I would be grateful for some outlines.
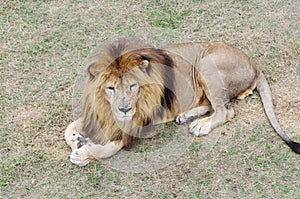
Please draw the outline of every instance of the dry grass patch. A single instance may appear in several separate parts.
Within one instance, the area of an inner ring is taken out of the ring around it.
[[[63,132],[68,123],[73,120],[71,103],[72,95],[72,87],[81,64],[99,42],[113,35],[141,27],[158,27],[169,28],[186,35],[193,41],[225,41],[241,48],[250,55],[265,73],[272,87],[278,118],[283,127],[290,136],[299,141],[300,90],[299,49],[299,1],[272,1],[263,0],[247,1],[182,1],[84,1],[16,1],[3,1],[0,8],[0,146],[0,198],[230,198],[300,198],[300,159],[278,138],[266,119],[259,99],[256,94],[244,101],[233,102],[237,115],[232,122],[223,127],[220,139],[206,157],[202,155],[200,140],[195,139],[188,152],[175,163],[155,172],[138,174],[123,173],[112,169],[101,163],[93,163],[83,168],[76,167],[69,162],[68,155],[70,151],[63,140]],[[145,146],[153,147],[146,141]],[[164,140],[159,138],[158,143]]]

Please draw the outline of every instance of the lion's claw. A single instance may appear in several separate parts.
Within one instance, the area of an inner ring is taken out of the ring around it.
[[[179,116],[177,116],[175,121],[176,121],[177,124],[183,124],[185,122],[183,118],[182,118],[180,114]]]
[[[77,147],[78,149],[85,145],[90,141],[89,138],[86,138],[82,136],[80,136],[76,139],[80,142],[77,143]]]

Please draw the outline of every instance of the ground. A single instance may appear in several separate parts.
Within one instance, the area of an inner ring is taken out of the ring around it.
[[[299,124],[300,107],[299,24],[300,19],[299,2],[282,0],[273,1],[263,0],[245,1],[241,0],[219,1],[194,0],[184,1],[105,1],[65,1],[61,0],[49,1],[17,1],[3,0],[0,9],[0,78],[1,84],[0,91],[0,198],[231,198],[300,198],[300,158],[283,143],[270,126],[264,113],[257,93],[242,101],[234,101],[232,105],[237,113],[233,121],[221,127],[220,139],[206,155],[202,155],[201,138],[195,139],[186,153],[173,163],[154,172],[137,174],[118,171],[99,162],[80,168],[70,163],[69,158],[70,151],[64,140],[63,133],[68,123],[72,121],[72,92],[78,69],[97,44],[110,36],[141,27],[153,27],[171,29],[187,36],[193,40],[206,41],[224,41],[240,48],[250,55],[265,74],[272,88],[276,114],[283,128],[291,138],[300,141]],[[144,144],[152,144],[147,140]]]

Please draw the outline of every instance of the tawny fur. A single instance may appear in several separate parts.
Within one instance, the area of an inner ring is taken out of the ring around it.
[[[68,128],[65,134],[67,142],[72,148],[71,161],[81,166],[87,164],[90,159],[99,159],[113,155],[124,146],[131,145],[137,137],[144,137],[143,126],[176,120],[180,124],[195,119],[190,125],[189,131],[197,136],[205,135],[218,126],[230,120],[235,116],[233,110],[228,104],[232,98],[242,99],[251,94],[257,86],[262,99],[268,117],[273,127],[279,135],[296,153],[300,153],[299,144],[290,140],[281,129],[276,119],[273,108],[270,88],[264,76],[246,54],[239,50],[222,42],[202,42],[175,44],[158,49],[134,40],[121,39],[103,46],[97,52],[88,62],[88,76],[83,94],[82,113],[82,118],[72,123]],[[87,139],[84,146],[80,146],[80,139],[76,137],[80,131],[80,136]],[[197,118],[210,112],[209,116],[199,119]],[[76,122],[80,125],[75,131]]]

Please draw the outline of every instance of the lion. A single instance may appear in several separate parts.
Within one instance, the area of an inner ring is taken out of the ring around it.
[[[260,94],[265,112],[272,126],[284,142],[296,153],[300,155],[300,144],[291,140],[282,130],[275,116],[270,88],[264,75],[245,53],[238,49],[223,42],[196,42],[172,44],[158,49],[134,39],[122,38],[102,46],[87,62],[87,77],[82,100],[82,114],[80,118],[70,124],[65,131],[65,140],[72,150],[70,157],[71,162],[80,166],[84,166],[92,160],[98,160],[111,157],[124,147],[133,145],[136,139],[147,136],[147,127],[153,125],[170,121],[176,121],[179,125],[190,121],[189,132],[197,136],[207,135],[218,126],[230,121],[234,116],[234,111],[230,104],[232,98],[243,99],[249,95],[256,89]]]

